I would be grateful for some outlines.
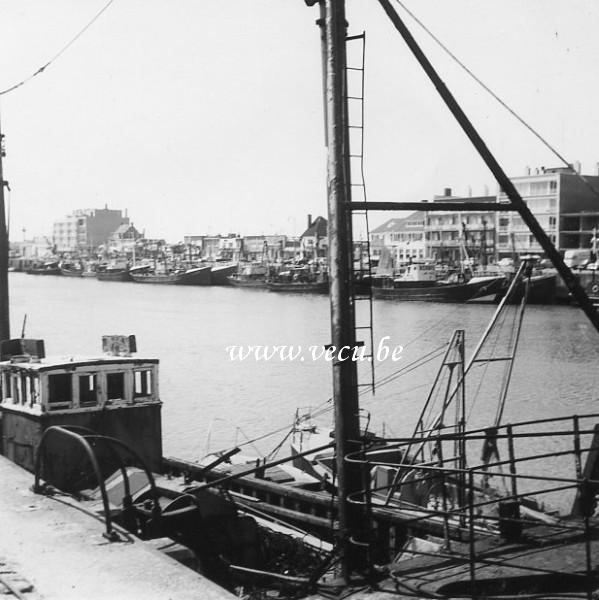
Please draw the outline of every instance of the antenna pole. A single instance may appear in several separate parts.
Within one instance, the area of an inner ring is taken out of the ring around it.
[[[2,160],[5,155],[4,144],[4,136],[0,130],[0,341],[10,339],[9,300],[8,268],[9,246],[9,241],[5,209],[5,201],[4,188],[8,186],[8,182],[4,181],[3,174]]]

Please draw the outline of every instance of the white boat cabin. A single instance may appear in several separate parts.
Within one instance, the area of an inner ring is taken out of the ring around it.
[[[159,402],[158,389],[158,360],[124,356],[105,355],[98,357],[57,357],[47,358],[29,354],[20,354],[0,362],[0,402],[2,407],[37,414],[48,412],[80,412],[144,403]]]
[[[133,449],[155,470],[159,469],[162,456],[160,402],[158,382],[159,359],[133,357],[130,352],[135,350],[134,336],[104,336],[103,342],[104,355],[93,357],[70,356],[46,358],[41,340],[11,340],[0,345],[0,420],[2,435],[0,451],[13,461],[28,469],[33,468],[35,454],[45,430],[54,425],[84,428],[105,436],[117,438]]]
[[[405,271],[394,281],[405,282],[435,282],[437,278],[436,268],[434,263],[411,263],[405,267]]]

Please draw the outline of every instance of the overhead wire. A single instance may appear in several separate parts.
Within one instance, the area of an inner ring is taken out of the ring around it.
[[[599,196],[599,192],[587,178],[572,168],[572,164],[536,130],[490,88],[447,47],[401,0],[395,0],[398,5],[413,19],[434,42],[464,71],[481,87],[507,111],[522,125],[530,132],[568,168],[595,194]]]
[[[115,0],[109,0],[81,30],[51,58],[42,66],[39,68],[32,74],[19,82],[1,91],[0,92],[0,96],[7,94],[19,88],[31,80],[38,75],[42,73],[77,41],[93,24],[110,6]]]

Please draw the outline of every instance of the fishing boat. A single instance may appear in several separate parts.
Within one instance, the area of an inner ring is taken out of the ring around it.
[[[60,271],[63,276],[72,277],[82,277],[84,271],[83,266],[79,263],[60,262],[59,268],[60,266]]]
[[[211,267],[206,266],[162,272],[156,272],[149,270],[142,272],[136,272],[128,271],[132,280],[137,283],[152,284],[183,285],[211,285]]]
[[[294,267],[281,271],[274,277],[267,281],[267,287],[269,291],[277,292],[298,293],[309,293],[326,294],[329,290],[329,282],[325,272],[319,270],[315,270],[309,265],[303,265]]]
[[[374,298],[380,299],[406,301],[449,302],[466,302],[484,296],[497,294],[505,286],[506,280],[504,275],[470,278],[464,273],[453,274],[442,280],[437,279],[437,273],[434,263],[413,263],[407,266],[403,274],[394,278],[385,278],[372,288]]]
[[[468,429],[464,397],[466,372],[479,361],[477,348],[467,366],[464,360],[464,333],[456,332],[447,348],[434,389],[446,391],[437,398],[440,410],[431,412],[426,405],[412,436],[389,441],[381,448],[378,440],[361,434],[356,365],[350,359],[333,361],[333,394],[334,432],[309,452],[325,454],[332,497],[323,491],[298,490],[241,473],[231,478],[230,488],[249,504],[259,499],[259,509],[309,522],[315,528],[327,531],[331,518],[337,520],[336,547],[340,557],[341,579],[350,588],[356,578],[381,587],[377,573],[390,573],[392,592],[417,597],[552,597],[556,594],[592,598],[599,581],[593,558],[597,548],[597,524],[593,516],[599,483],[597,415],[563,417],[503,425],[500,420],[508,389],[503,387],[495,417],[491,416],[488,427]],[[349,212],[369,210],[369,202],[351,202],[347,97],[361,97],[347,92],[345,44],[361,36],[347,36],[344,2],[322,2],[320,6],[327,100],[328,181],[332,348],[358,348],[350,263],[352,245]],[[378,1],[507,195],[510,204],[484,210],[517,210],[578,301],[595,328],[599,331],[599,317],[563,260],[422,51],[389,1]],[[567,491],[575,498],[569,514],[558,518],[529,504],[530,497]],[[556,454],[568,457],[571,471],[563,476],[553,472],[557,438],[561,436],[570,443]],[[467,201],[458,206],[447,203],[429,204],[425,210],[469,210]],[[417,210],[416,203],[377,203],[384,210]],[[199,470],[184,462],[178,466],[194,478]],[[515,440],[526,439],[531,445],[523,452]],[[516,347],[512,345],[506,366],[510,371]],[[395,450],[401,460],[389,461],[389,450]],[[427,539],[414,537],[413,531],[428,532]],[[258,465],[265,470],[275,462]],[[546,469],[540,476],[539,464]]]
[[[131,281],[129,273],[129,264],[123,261],[111,261],[113,262],[99,264],[96,268],[95,273],[96,278],[100,281]]]
[[[274,281],[268,281],[267,286],[268,290],[274,292],[299,293],[306,293],[327,294],[329,290],[329,285],[328,281],[298,281],[294,282]]]
[[[283,561],[289,570],[281,578],[303,572],[309,563],[315,569],[322,558],[323,549],[314,537],[308,546],[298,541],[307,534],[273,521],[264,515],[255,517],[246,509],[242,510],[213,483],[190,488],[188,477],[175,478],[163,469],[161,407],[158,379],[159,360],[137,356],[135,336],[110,335],[102,338],[102,352],[89,356],[47,357],[43,340],[19,338],[0,343],[0,420],[2,431],[0,453],[33,475],[35,492],[39,494],[69,493],[79,498],[78,507],[104,520],[106,543],[120,543],[124,529],[144,540],[162,540],[167,537],[188,549],[188,555],[201,573],[229,589],[245,582],[250,573],[277,579],[275,562]],[[220,464],[225,458],[216,457],[212,466]],[[293,565],[300,555],[304,566]]]
[[[219,286],[226,285],[231,285],[229,278],[237,272],[238,268],[238,264],[232,264],[228,263],[222,264],[218,262],[212,265],[211,278],[211,284]]]
[[[268,267],[265,263],[261,262],[259,263],[254,263],[241,266],[235,274],[231,275],[227,278],[230,285],[237,287],[259,288],[266,289],[267,285]]]
[[[59,261],[56,260],[46,261],[47,262],[39,263],[35,264],[26,270],[26,274],[43,275],[62,275],[59,265]]]

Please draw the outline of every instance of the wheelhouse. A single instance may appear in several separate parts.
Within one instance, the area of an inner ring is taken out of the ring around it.
[[[160,403],[158,378],[159,360],[132,356],[135,346],[133,336],[106,336],[103,340],[104,355],[94,357],[60,357],[46,358],[41,341],[14,340],[2,344],[0,367],[0,413],[2,437],[0,449],[8,458],[28,469],[32,470],[36,452],[45,429],[54,425],[70,426],[93,431],[98,434],[118,438],[135,450],[152,470],[159,470],[162,456]],[[60,456],[61,461],[67,460],[63,451]]]

